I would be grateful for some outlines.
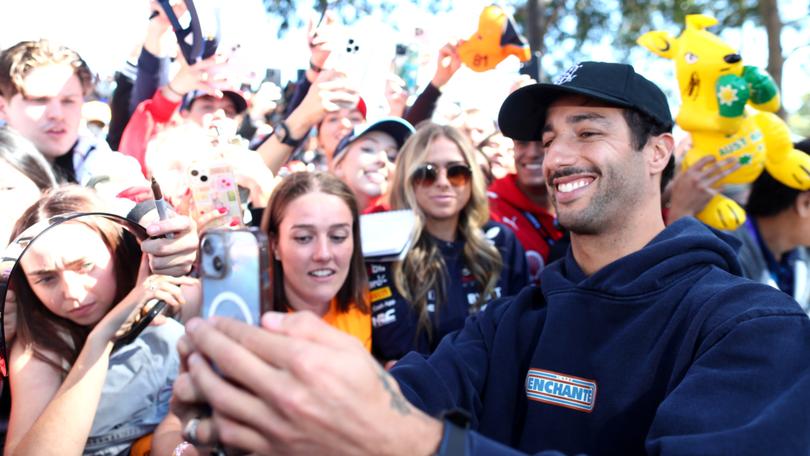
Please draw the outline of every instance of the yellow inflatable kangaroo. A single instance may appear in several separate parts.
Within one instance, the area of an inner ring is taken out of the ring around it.
[[[719,160],[735,156],[742,167],[722,180],[721,184],[743,184],[753,182],[765,168],[775,179],[790,187],[801,190],[810,190],[810,156],[793,149],[788,128],[780,118],[773,113],[780,107],[778,88],[768,73],[755,67],[743,65],[742,58],[736,51],[706,28],[717,24],[717,19],[704,15],[687,15],[685,30],[677,38],[664,31],[652,31],[641,36],[636,42],[658,55],[674,61],[682,103],[675,123],[691,134],[693,146],[684,157],[683,166],[687,168],[704,156],[711,155]],[[717,194],[697,216],[702,222],[719,229],[734,230],[745,221],[745,214],[742,208],[731,199]]]

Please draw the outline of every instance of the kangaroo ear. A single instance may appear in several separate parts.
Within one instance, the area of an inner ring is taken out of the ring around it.
[[[675,54],[674,46],[676,42],[675,38],[669,33],[665,31],[652,31],[646,33],[637,39],[637,43],[654,53],[662,57],[669,59],[673,59]]]

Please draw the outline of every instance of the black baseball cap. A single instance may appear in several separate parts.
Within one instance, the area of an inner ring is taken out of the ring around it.
[[[240,91],[233,89],[222,90],[223,97],[230,99],[233,104],[237,114],[240,114],[246,110],[248,106],[248,104],[245,98]],[[210,92],[199,90],[194,90],[185,96],[181,105],[181,109],[188,110],[196,99],[202,96],[209,96],[216,97]]]
[[[627,64],[596,62],[588,61],[576,64],[564,72],[553,84],[540,83],[520,88],[508,96],[502,105],[498,118],[499,127],[504,135],[516,140],[531,141],[541,140],[547,108],[559,96],[567,94],[583,95],[619,107],[630,108],[647,115],[670,130],[674,124],[666,97],[659,87],[636,72],[632,66]]]
[[[351,144],[364,135],[374,131],[380,131],[389,134],[395,141],[399,150],[414,131],[414,127],[407,121],[398,117],[385,117],[373,123],[354,127],[346,136],[341,139],[333,154],[333,162],[337,164],[341,157]]]

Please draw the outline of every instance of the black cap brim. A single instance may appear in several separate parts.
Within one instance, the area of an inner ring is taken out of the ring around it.
[[[498,117],[498,123],[502,133],[506,136],[515,140],[526,141],[541,141],[548,106],[562,95],[581,95],[601,101],[620,107],[632,107],[632,104],[625,100],[587,88],[573,87],[544,83],[539,83],[518,89],[509,95],[502,104]]]

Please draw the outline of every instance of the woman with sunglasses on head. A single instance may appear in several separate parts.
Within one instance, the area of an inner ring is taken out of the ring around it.
[[[16,337],[10,349],[10,382],[13,401],[5,447],[6,454],[71,454],[114,455],[128,453],[134,442],[142,437],[155,454],[169,454],[181,441],[179,420],[168,413],[173,381],[180,365],[175,347],[184,327],[173,319],[147,328],[131,342],[114,350],[115,343],[149,310],[148,303],[156,299],[162,300],[175,311],[190,298],[196,280],[151,273],[147,259],[132,236],[111,220],[95,217],[82,217],[54,226],[31,241],[9,281],[16,293],[18,312]],[[91,190],[76,185],[53,189],[25,211],[15,226],[13,236],[18,236],[31,226],[55,216],[75,212],[103,211],[106,207]]]
[[[404,145],[397,158],[390,199],[392,209],[412,209],[417,216],[412,245],[404,260],[393,263],[373,263],[368,266],[372,301],[373,351],[377,358],[389,365],[411,350],[430,354],[444,335],[461,328],[466,317],[479,311],[492,299],[517,293],[527,282],[527,269],[523,251],[513,233],[502,225],[489,221],[489,211],[482,174],[475,161],[474,152],[462,135],[453,127],[428,123],[420,126]]]

